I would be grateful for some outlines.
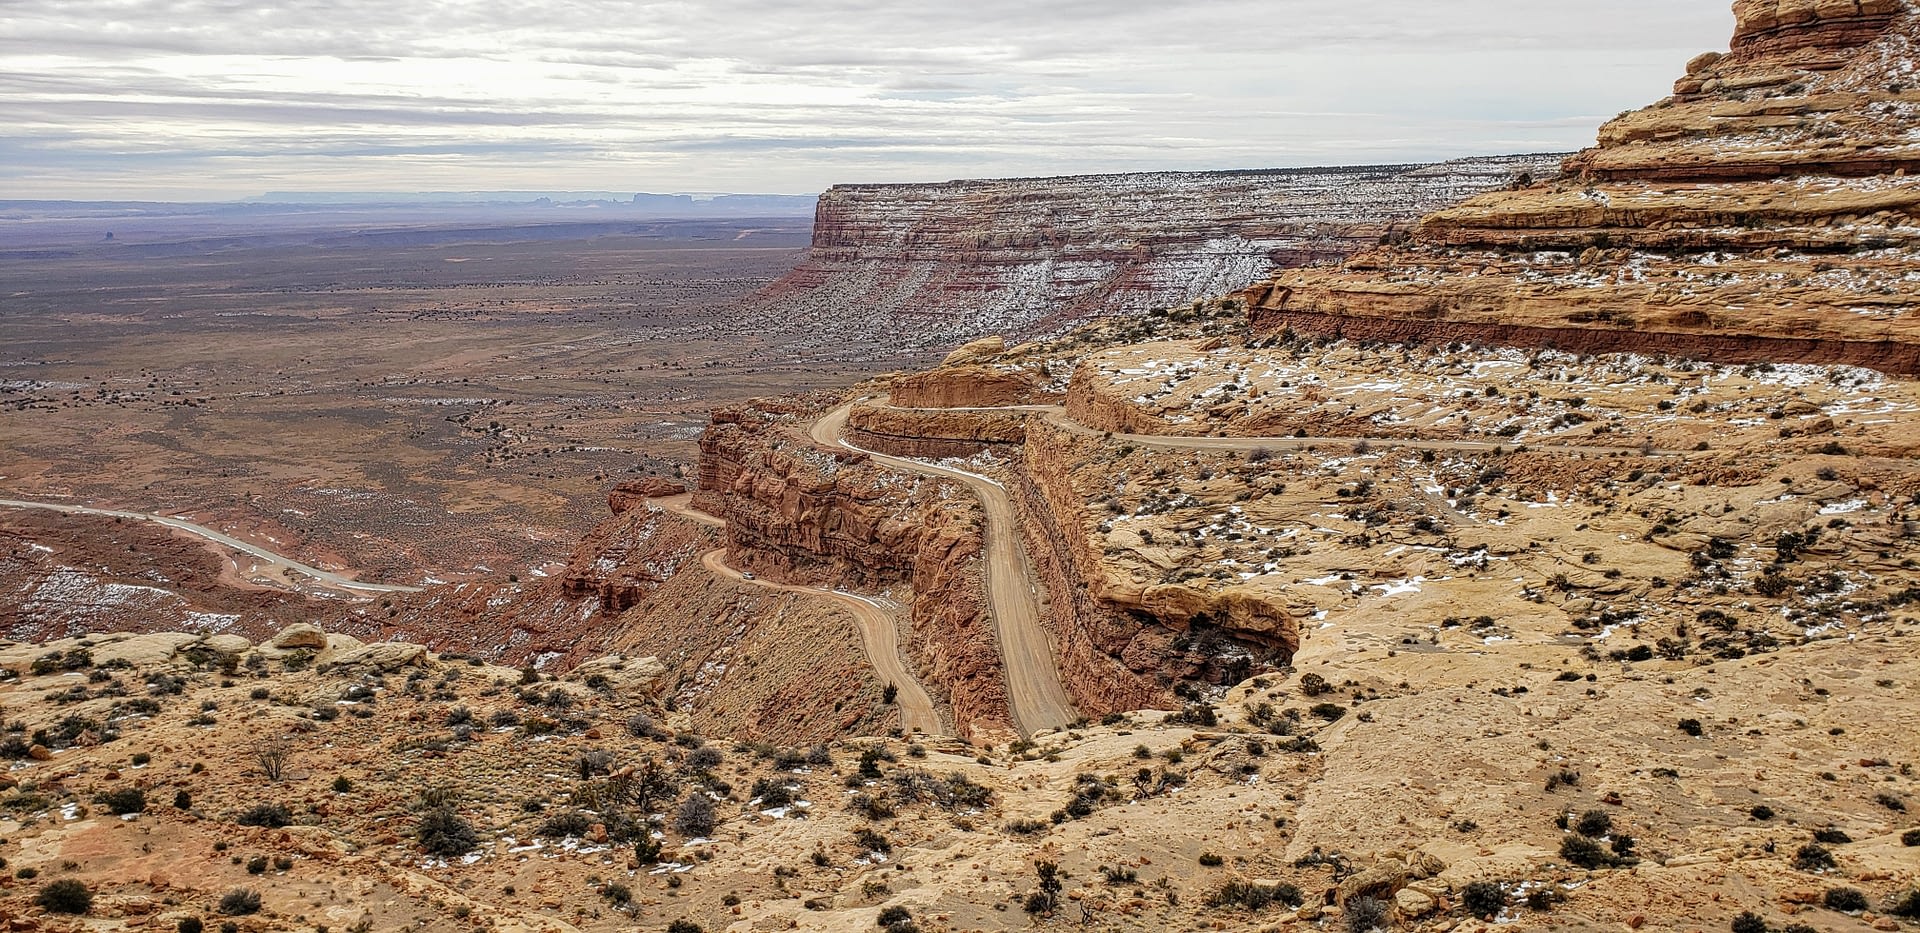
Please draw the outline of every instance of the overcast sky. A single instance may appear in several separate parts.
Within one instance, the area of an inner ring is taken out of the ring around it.
[[[1728,0],[721,0],[613,2],[607,0],[0,0],[0,198],[236,198],[278,189],[403,191],[497,189],[814,193],[834,183],[1165,169],[1210,169],[1417,161],[1462,155],[1582,148],[1604,118],[1665,96],[1693,53],[1724,48],[1733,26]]]

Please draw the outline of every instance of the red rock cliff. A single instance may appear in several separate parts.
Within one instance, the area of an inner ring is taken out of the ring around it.
[[[1898,0],[1740,0],[1731,51],[1696,57],[1670,99],[1607,123],[1596,146],[1565,161],[1565,174],[1554,183],[1478,197],[1424,217],[1407,242],[1356,255],[1341,266],[1289,271],[1247,292],[1258,328],[1394,341],[1465,341],[1560,347],[1571,350],[1656,352],[1733,362],[1790,361],[1849,363],[1901,373],[1920,373],[1920,221],[1920,177],[1908,173],[1920,158],[1920,88],[1911,87],[1920,16]]]

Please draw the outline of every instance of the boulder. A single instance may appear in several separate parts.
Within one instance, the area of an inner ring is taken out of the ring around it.
[[[124,662],[139,668],[159,666],[170,663],[178,652],[203,641],[200,635],[189,633],[155,633],[128,637],[111,643],[98,644],[92,650],[93,661],[97,665],[113,662]]]
[[[567,680],[584,684],[597,677],[605,677],[608,688],[617,694],[641,694],[652,695],[656,693],[668,668],[655,657],[629,658],[618,654],[587,661],[576,667],[565,676]]]
[[[382,672],[389,672],[404,667],[421,665],[426,658],[427,652],[424,646],[406,643],[377,643],[341,652],[328,663],[331,670],[346,667],[368,668]]]
[[[253,647],[252,643],[244,637],[238,635],[222,633],[205,637],[201,642],[205,647],[221,655],[237,656],[245,653]]]
[[[1435,900],[1426,894],[1411,888],[1405,888],[1394,894],[1394,902],[1397,913],[1402,919],[1411,919],[1421,917],[1435,910],[1437,906]]]
[[[301,649],[321,650],[327,647],[328,642],[326,633],[317,627],[306,623],[296,623],[283,629],[274,635],[270,642],[273,647],[282,651]]]
[[[326,639],[326,644],[317,659],[321,664],[331,663],[344,654],[360,650],[365,647],[365,643],[354,637],[342,634],[327,634]]]

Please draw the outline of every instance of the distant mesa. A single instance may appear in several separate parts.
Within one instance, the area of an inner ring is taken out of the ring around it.
[[[891,350],[929,353],[997,333],[1018,341],[1062,333],[1092,318],[1183,305],[1241,289],[1281,268],[1339,259],[1379,241],[1390,229],[1469,195],[1511,186],[1519,176],[1552,177],[1561,154],[1481,158],[1434,164],[1119,175],[836,186],[820,198],[808,260],[750,300],[747,316],[805,343],[876,342]]]
[[[1920,373],[1920,253],[1920,179],[1909,171],[1920,164],[1920,85],[1914,77],[1920,18],[1910,4],[1893,0],[1740,0],[1731,51],[1696,56],[1668,99],[1605,124],[1596,146],[1567,159],[1558,179],[1486,195],[1429,214],[1399,243],[1361,253],[1338,266],[1284,272],[1246,293],[1260,330],[1402,342],[1483,342],[1595,352],[1653,352],[1739,363],[1767,361],[1854,364],[1902,374]]]

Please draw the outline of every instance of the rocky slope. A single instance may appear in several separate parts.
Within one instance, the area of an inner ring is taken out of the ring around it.
[[[1561,178],[1522,190],[1488,194],[1426,216],[1405,243],[1360,254],[1339,267],[1285,272],[1248,292],[1261,329],[1395,341],[1468,341],[1606,352],[1662,353],[1727,361],[1833,361],[1904,373],[1920,372],[1920,264],[1913,247],[1920,242],[1920,177],[1908,174],[1920,152],[1914,140],[1920,93],[1913,76],[1920,15],[1906,0],[1740,0],[1731,51],[1698,56],[1667,100],[1607,123],[1596,146],[1567,160]]]
[[[1386,228],[1478,192],[1503,187],[1522,175],[1551,174],[1556,156],[1513,156],[1436,164],[1204,173],[1178,173],[950,182],[945,184],[836,186],[820,199],[809,260],[748,302],[755,326],[789,330],[795,338],[826,343],[877,341],[916,352],[990,334],[1021,336],[1060,333],[1091,317],[1181,304],[1241,288],[1274,269],[1342,256],[1377,241]]]

